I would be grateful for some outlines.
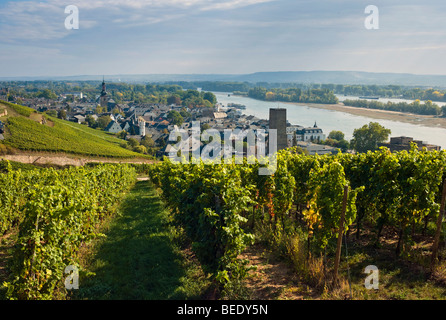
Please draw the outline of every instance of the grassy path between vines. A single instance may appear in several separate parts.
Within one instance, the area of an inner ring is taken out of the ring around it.
[[[192,261],[191,256],[186,254],[187,250],[181,249],[178,244],[178,235],[170,224],[168,214],[150,181],[137,181],[135,186],[127,195],[119,209],[120,214],[111,221],[104,232],[107,236],[97,241],[87,254],[86,266],[87,271],[95,273],[95,275],[80,274],[79,289],[74,299],[118,299],[135,300],[142,299],[146,300],[191,299],[199,298],[204,292],[208,283],[200,268]]]

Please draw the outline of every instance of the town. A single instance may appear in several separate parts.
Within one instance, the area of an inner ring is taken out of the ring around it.
[[[224,105],[212,99],[214,103],[209,107],[197,108],[185,106],[174,100],[170,104],[150,103],[137,103],[133,101],[127,101],[118,104],[107,91],[106,79],[102,80],[101,89],[93,99],[87,99],[82,92],[67,92],[54,97],[28,98],[21,97],[16,102],[52,116],[106,131],[128,142],[135,151],[149,154],[159,158],[169,155],[172,151],[172,146],[169,140],[170,133],[176,130],[185,130],[190,133],[192,122],[200,121],[201,131],[212,128],[219,131],[223,135],[224,130],[268,130],[271,126],[271,119],[260,119],[252,115],[243,114],[244,106],[233,104]],[[278,145],[279,149],[295,146],[301,151],[310,154],[338,153],[338,148],[317,143],[326,140],[326,136],[316,123],[312,126],[306,127],[289,123],[284,114],[279,121],[272,124],[278,131],[279,140],[287,142]],[[3,88],[0,92],[0,100],[11,101],[9,89]],[[203,148],[205,144],[201,141],[199,146]]]
[[[277,129],[277,150],[284,149],[291,147],[296,147],[298,151],[311,155],[336,154],[340,151],[345,152],[351,152],[348,142],[344,140],[343,133],[334,130],[327,136],[317,124],[316,118],[314,125],[306,126],[299,124],[291,124],[287,119],[285,108],[270,108],[269,119],[262,119],[244,113],[245,106],[229,103],[226,106],[218,102],[213,92],[201,92],[201,89],[195,90],[186,90],[179,87],[173,87],[195,97],[201,93],[205,99],[205,105],[197,107],[192,104],[184,104],[178,96],[171,92],[165,103],[155,102],[151,103],[136,99],[123,99],[119,102],[115,102],[116,92],[109,93],[104,78],[101,85],[93,95],[89,94],[90,98],[82,92],[65,92],[57,95],[46,88],[40,97],[23,97],[11,94],[10,88],[0,88],[0,100],[15,102],[51,116],[88,126],[114,135],[123,140],[122,147],[160,159],[164,156],[170,157],[179,150],[174,147],[176,141],[172,141],[171,134],[176,131],[183,131],[190,135],[194,123],[200,122],[201,130],[211,129],[219,131],[223,142],[225,130],[243,131],[250,130],[266,130],[266,136],[269,129]],[[378,146],[384,146],[393,151],[398,150],[409,150],[412,141],[420,148],[440,150],[440,146],[430,145],[409,137],[392,137],[389,142],[380,142]],[[208,141],[199,141],[200,152],[206,145]],[[4,124],[0,122],[0,140],[5,139],[2,135]],[[245,157],[249,152],[245,142],[245,147],[241,151]]]

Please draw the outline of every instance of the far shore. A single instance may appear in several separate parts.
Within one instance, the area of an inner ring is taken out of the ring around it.
[[[322,104],[306,103],[284,102],[280,102],[283,103],[292,105],[307,106],[313,108],[332,110],[370,118],[388,120],[402,122],[436,128],[446,128],[446,118],[436,117],[438,116],[422,115],[415,114],[375,109],[362,108],[346,106],[342,103],[334,104]]]

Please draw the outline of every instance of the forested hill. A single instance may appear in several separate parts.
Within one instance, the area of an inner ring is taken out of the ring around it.
[[[138,82],[201,81],[235,81],[255,83],[259,82],[274,83],[294,82],[299,83],[322,83],[345,84],[366,84],[387,85],[389,84],[407,86],[432,86],[446,88],[446,75],[421,75],[405,73],[380,73],[356,71],[273,71],[269,72],[257,72],[249,74],[130,74],[106,75],[107,81]],[[77,75],[75,76],[51,76],[39,77],[35,76],[27,77],[0,77],[0,81],[13,80],[98,80],[102,79],[102,75]]]

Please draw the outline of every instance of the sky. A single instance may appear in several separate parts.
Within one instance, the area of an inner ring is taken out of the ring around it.
[[[10,1],[0,0],[0,77],[129,74],[243,74],[268,71],[309,71],[316,70],[386,72],[424,74],[446,74],[446,22],[445,18],[446,4],[444,0],[414,1],[410,0],[163,0],[78,0]],[[364,11],[369,4],[377,7],[379,16],[379,29],[367,29],[364,22],[370,14]],[[77,6],[79,14],[79,28],[68,30],[64,22],[71,13],[64,10],[69,5]]]

